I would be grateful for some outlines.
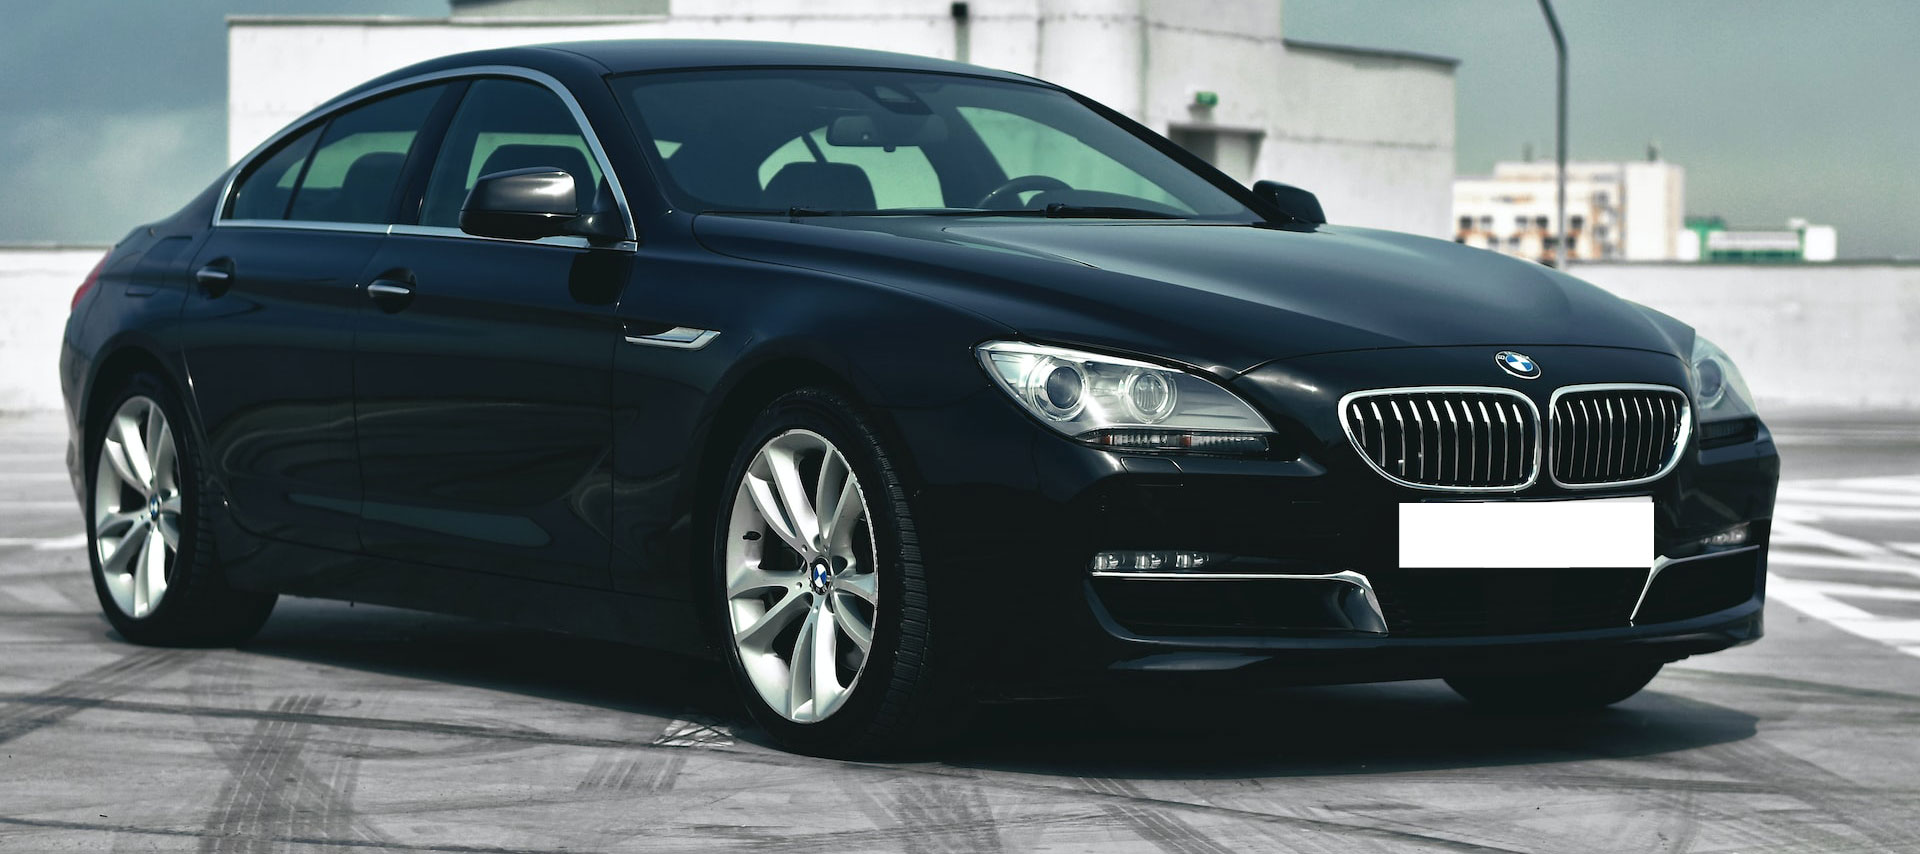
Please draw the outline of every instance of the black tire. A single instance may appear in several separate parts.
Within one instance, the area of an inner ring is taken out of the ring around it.
[[[873,422],[845,394],[827,388],[805,388],[781,395],[764,408],[742,436],[718,492],[712,532],[712,623],[739,696],[756,722],[784,748],[806,754],[846,758],[874,756],[924,748],[959,731],[969,706],[944,676],[936,653],[929,584],[908,499],[895,459]],[[767,705],[751,681],[733,638],[724,570],[734,496],[756,453],[770,440],[792,430],[810,431],[826,438],[839,450],[863,486],[880,593],[867,663],[842,705],[823,720],[800,724]]]
[[[219,564],[211,526],[204,523],[222,506],[220,493],[204,472],[198,443],[179,397],[165,381],[149,373],[137,373],[129,377],[89,415],[85,446],[86,496],[84,513],[89,542],[88,553],[95,590],[105,616],[120,635],[134,643],[157,646],[226,646],[238,644],[255,635],[268,618],[278,597],[274,594],[236,590],[227,585]],[[166,593],[151,612],[137,618],[124,612],[109,591],[97,541],[95,511],[101,450],[110,418],[135,396],[156,402],[172,430],[179,470],[180,507],[179,543],[167,575]]]
[[[1661,662],[1624,662],[1544,673],[1456,676],[1444,680],[1454,691],[1478,707],[1490,711],[1518,713],[1566,713],[1596,710],[1625,700],[1642,690],[1663,669]]]

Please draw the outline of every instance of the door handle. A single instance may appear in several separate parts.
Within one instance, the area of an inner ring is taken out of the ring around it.
[[[409,279],[392,278],[388,275],[373,279],[365,288],[368,297],[385,312],[392,313],[402,310],[409,304],[414,294],[414,283]]]
[[[216,298],[222,295],[230,288],[234,278],[232,261],[225,259],[219,259],[204,266],[195,271],[194,278],[200,289],[209,297]]]

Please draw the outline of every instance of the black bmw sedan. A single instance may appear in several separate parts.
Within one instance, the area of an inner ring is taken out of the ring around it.
[[[1572,710],[1626,699],[1668,662],[1758,639],[1778,456],[1731,361],[1686,325],[1548,268],[1441,241],[1327,223],[1311,194],[1279,184],[1245,187],[1116,112],[1041,81],[966,65],[884,53],[763,43],[631,41],[512,48],[433,59],[341,94],[271,138],[175,215],[130,232],[76,293],[60,362],[70,428],[69,470],[87,520],[93,578],[107,619],[136,644],[233,644],[258,631],[281,593],[433,610],[643,644],[724,660],[755,719],[790,748],[835,754],[870,752],[948,731],[972,704],[1156,684],[1263,684],[1441,678],[1484,706]]]

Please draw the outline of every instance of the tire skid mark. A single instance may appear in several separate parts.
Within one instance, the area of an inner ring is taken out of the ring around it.
[[[862,808],[878,827],[878,833],[889,834],[890,841],[897,841],[907,854],[987,854],[1006,850],[990,803],[977,784],[969,780],[917,779],[904,775],[897,778],[859,786],[856,795]]]
[[[208,818],[200,849],[207,854],[281,851],[288,847],[279,837],[355,840],[377,844],[386,841],[358,821],[351,799],[359,759],[342,756],[324,772],[317,772],[303,755],[313,726],[296,716],[313,714],[326,703],[320,695],[297,695],[280,698],[270,707],[284,716],[259,720],[250,732],[237,738],[221,735],[210,736],[216,752],[229,767],[229,775]]]
[[[511,742],[524,745],[552,745],[621,750],[644,749],[679,751],[683,748],[655,747],[629,739],[573,735],[523,727],[478,725],[330,714],[216,707],[157,702],[109,700],[97,703],[99,707],[124,711],[218,719],[261,720],[277,719],[302,721],[320,726],[358,728]],[[1068,798],[1093,794],[1100,797],[1149,805],[1155,808],[1215,816],[1450,850],[1488,854],[1520,854],[1512,849],[1374,825],[1266,813],[1247,809],[1142,796],[1113,795],[1087,789],[997,776],[982,783],[993,789],[1053,798]],[[831,769],[863,773],[899,774],[908,773],[926,777],[975,779],[971,772],[934,767],[834,761],[755,749],[728,747],[702,750],[697,755],[717,761],[809,770]],[[72,702],[58,698],[40,698],[32,702],[51,703]]]
[[[1168,854],[1233,854],[1233,849],[1218,843],[1183,819],[1164,810],[1138,802],[1144,797],[1138,787],[1129,782],[1107,778],[1083,778],[1079,781],[1089,791],[1128,799],[1124,802],[1107,804],[1104,809],[1137,836]]]
[[[152,680],[182,666],[188,659],[185,654],[163,649],[146,649],[128,655],[36,693],[8,696],[0,700],[7,705],[0,706],[0,745],[58,723],[88,709],[106,707],[117,696],[143,686]]]
[[[269,837],[261,841],[289,848],[294,846],[331,847],[352,849],[421,852],[445,852],[449,854],[563,854],[568,849],[532,849],[497,846],[457,844],[411,844],[387,840],[377,841],[298,836],[289,834]],[[144,827],[102,822],[85,822],[0,816],[0,826],[53,830],[153,836],[180,839],[210,840],[205,831],[165,827]]]
[[[637,755],[610,755],[599,758],[576,787],[575,792],[588,792],[596,790],[662,792],[671,791],[688,759],[685,754],[658,755],[650,752]]]
[[[1890,798],[1886,791],[1866,788],[1776,746],[1752,740],[1704,747],[1694,753],[1730,776],[1760,776],[1780,782],[1781,793],[1818,811],[1832,826],[1845,829],[1848,833],[1835,832],[1794,813],[1771,813],[1756,823],[1792,833],[1811,832],[1821,836],[1817,841],[1794,836],[1794,842],[1813,842],[1835,849],[1861,845],[1862,841],[1884,850],[1912,850],[1920,847],[1920,834],[1909,828],[1914,798]]]
[[[688,842],[688,849],[711,850],[722,846],[752,851],[776,850],[784,854],[842,854],[850,850],[911,851],[910,846],[922,836],[919,828],[897,826],[876,828],[838,829],[796,834],[785,828],[769,826],[753,827],[693,825],[680,830],[699,834]],[[1023,829],[1050,830],[1065,826],[1099,826],[1106,818],[1106,813],[1097,811],[1038,814],[996,822],[1000,829]]]
[[[1796,679],[1765,674],[1739,673],[1686,668],[1668,668],[1671,675],[1695,679],[1733,684],[1749,687],[1768,688],[1818,694],[1833,697],[1843,697],[1860,701],[1874,701],[1889,704],[1902,709],[1909,709],[1920,703],[1920,695],[1873,689],[1852,687],[1817,681]]]

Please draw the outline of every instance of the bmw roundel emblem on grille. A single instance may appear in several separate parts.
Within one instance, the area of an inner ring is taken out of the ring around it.
[[[1524,354],[1512,351],[1499,351],[1494,357],[1496,362],[1508,373],[1522,379],[1538,379],[1541,375],[1541,371],[1537,363]]]

